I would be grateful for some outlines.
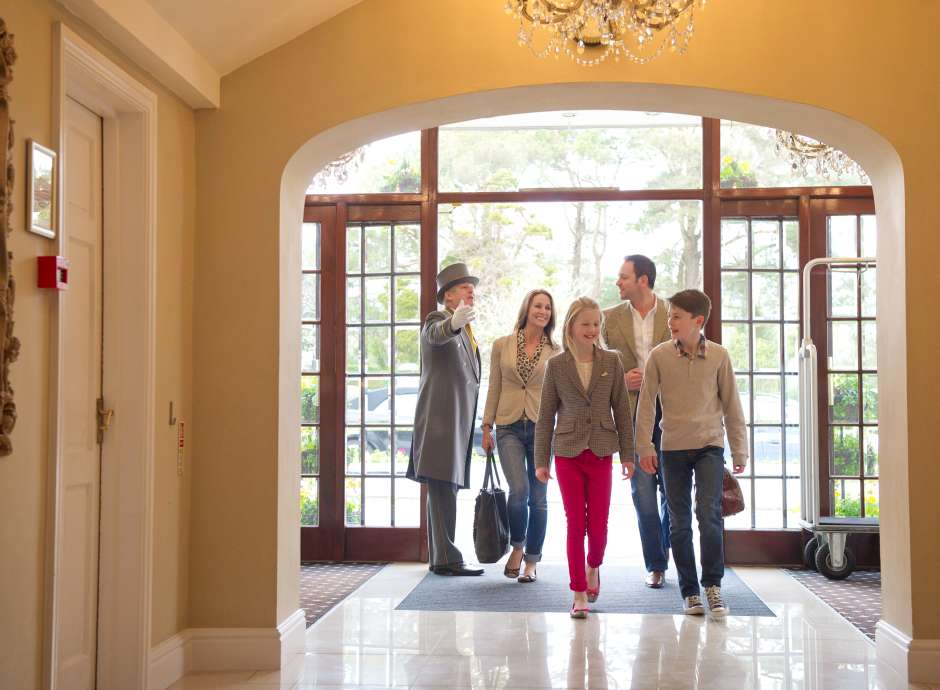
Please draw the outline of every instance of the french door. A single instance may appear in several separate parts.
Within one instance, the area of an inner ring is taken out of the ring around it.
[[[408,204],[378,206],[341,204],[307,207],[304,220],[304,291],[302,379],[302,503],[301,560],[420,560],[426,551],[423,486],[406,478],[420,372],[419,333],[428,305],[422,280],[422,262],[426,249],[422,234],[420,205]]]

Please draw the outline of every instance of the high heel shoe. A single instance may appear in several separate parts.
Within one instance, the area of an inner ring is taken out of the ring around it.
[[[509,564],[512,558],[512,553],[511,553],[504,567],[504,575],[505,577],[514,579],[519,577],[520,572],[522,564],[522,559],[520,559],[520,563],[518,567],[514,568],[510,568]]]
[[[586,588],[586,592],[587,598],[589,603],[594,603],[598,599],[601,584],[599,567],[597,573],[597,587],[593,589],[591,588]]]

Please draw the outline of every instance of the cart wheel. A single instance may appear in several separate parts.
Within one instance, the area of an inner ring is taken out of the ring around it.
[[[830,555],[830,548],[828,544],[821,544],[816,552],[815,559],[816,569],[828,578],[834,580],[842,580],[849,576],[854,570],[856,566],[856,560],[853,552],[847,545],[844,549],[843,564],[841,568],[837,570],[832,566]]]
[[[817,536],[813,536],[805,545],[803,551],[803,560],[805,567],[812,570],[816,570],[816,554],[819,547],[819,540]]]

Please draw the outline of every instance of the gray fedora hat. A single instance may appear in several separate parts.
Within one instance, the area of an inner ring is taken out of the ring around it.
[[[480,280],[477,277],[470,275],[468,268],[465,263],[454,263],[442,269],[437,276],[437,286],[438,284],[437,301],[442,304],[444,300],[444,293],[449,289],[461,283],[468,282],[476,286]]]

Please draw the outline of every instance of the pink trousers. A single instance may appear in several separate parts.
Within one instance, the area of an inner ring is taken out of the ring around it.
[[[588,549],[586,562],[589,567],[596,568],[602,564],[607,542],[608,519],[612,486],[612,456],[599,458],[590,449],[586,449],[576,457],[555,456],[556,472],[567,520],[567,552],[571,591],[582,592],[586,590],[584,538],[587,534]]]

